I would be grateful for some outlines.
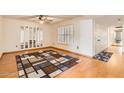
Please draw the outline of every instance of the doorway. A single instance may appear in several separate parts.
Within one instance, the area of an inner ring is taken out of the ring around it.
[[[117,29],[119,30],[115,30],[114,33],[114,40],[112,41],[114,41],[112,45],[115,46],[122,47],[122,29]]]
[[[123,31],[123,27],[121,26],[117,26],[119,27],[114,27],[114,30],[113,28],[112,33],[110,37],[112,37],[112,41],[111,46],[112,46],[112,50],[114,50],[114,52],[118,54],[122,54],[123,50],[122,52],[123,44],[123,37],[122,39]]]

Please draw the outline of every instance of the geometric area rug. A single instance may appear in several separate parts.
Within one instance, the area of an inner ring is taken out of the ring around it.
[[[19,55],[16,56],[17,66],[19,78],[53,78],[55,77],[66,70],[70,68],[79,63],[79,59],[72,57],[68,55],[63,54],[52,50],[46,50],[48,51],[37,52],[25,54]]]
[[[99,53],[92,58],[94,58],[101,61],[106,62],[108,62],[111,57],[113,54],[112,52],[107,52],[103,51]]]

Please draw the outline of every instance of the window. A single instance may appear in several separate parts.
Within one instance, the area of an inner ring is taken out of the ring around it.
[[[21,26],[20,38],[20,42],[21,44],[20,45],[21,49],[30,48],[41,47],[42,45],[43,36],[42,29],[38,27],[31,27],[25,26]]]
[[[74,40],[74,32],[73,25],[66,25],[68,26],[64,26],[58,27],[57,32],[58,30],[58,43],[67,44],[72,44]]]

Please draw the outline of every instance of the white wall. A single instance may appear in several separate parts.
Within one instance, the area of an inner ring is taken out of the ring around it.
[[[93,56],[93,21],[91,20],[87,20],[82,17],[77,18],[73,19],[58,23],[54,25],[54,30],[52,36],[53,34],[53,42],[54,40],[53,45],[55,47],[56,47],[72,51],[73,52],[79,53],[87,56]],[[61,44],[57,42],[57,28],[60,26],[64,25],[68,25],[69,24],[73,24],[74,26],[74,41],[73,45],[71,45]]]
[[[114,30],[115,30],[113,26],[110,26],[108,30],[108,47],[110,47],[115,41],[114,34]]]
[[[4,18],[3,23],[3,28],[4,28],[3,30],[4,34],[3,32],[4,36],[3,38],[4,42],[4,50],[5,52],[10,51],[14,51],[19,50],[20,40],[20,26],[38,26],[42,28],[43,32],[43,46],[50,46],[51,44],[51,33],[52,27],[49,25],[45,25],[47,24],[40,25],[37,23],[24,21],[22,20],[18,20],[14,19]],[[18,47],[15,46],[17,45]]]
[[[75,18],[75,19],[70,20],[59,23],[54,26],[54,30],[55,29],[53,33],[54,33],[54,38],[55,36],[54,41],[55,41],[53,45],[56,47],[69,50],[88,56],[93,56],[98,53],[104,50],[104,49],[108,48],[108,26],[107,26],[103,24],[98,22],[98,21],[90,19],[79,18]],[[74,34],[75,43],[73,45],[69,46],[70,45],[65,45],[58,43],[57,42],[57,27],[63,25],[67,25],[69,24],[73,24],[75,29],[73,30],[75,31]],[[78,47],[80,48],[77,48]]]
[[[79,44],[79,39],[80,25],[80,18],[76,18],[74,19],[65,21],[55,24],[54,23],[54,28],[52,36],[53,36],[53,42],[54,40],[53,45],[55,47],[56,47],[64,49],[73,51],[74,52],[78,51],[77,47]],[[67,25],[71,25],[69,24],[73,24],[74,28],[74,44],[73,45],[69,45],[58,43],[58,42],[57,39],[58,41],[57,36],[57,28],[60,26]]]
[[[2,24],[3,20],[2,16],[0,16],[0,52],[4,51],[3,50],[3,28]]]

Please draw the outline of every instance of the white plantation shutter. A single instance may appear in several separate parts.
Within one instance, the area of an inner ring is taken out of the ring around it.
[[[73,25],[65,25],[67,26],[62,26],[58,27],[57,32],[58,30],[58,43],[67,44],[72,44],[74,40],[74,32]]]

